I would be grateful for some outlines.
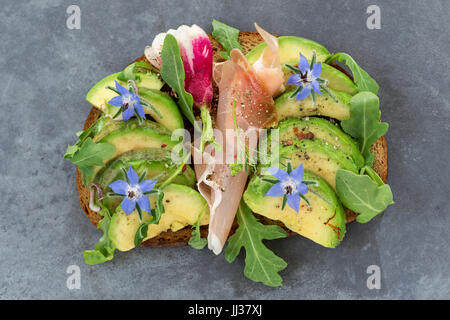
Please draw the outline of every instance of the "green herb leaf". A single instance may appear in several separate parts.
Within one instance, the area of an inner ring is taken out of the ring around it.
[[[173,35],[167,34],[165,38],[161,54],[162,62],[161,75],[163,79],[177,94],[179,99],[178,103],[183,113],[190,122],[196,127],[195,118],[193,112],[193,98],[191,94],[187,92],[184,87],[185,75],[184,65],[181,58],[180,49],[176,39]]]
[[[213,29],[212,36],[223,46],[226,51],[220,53],[223,58],[229,59],[229,54],[231,50],[235,48],[242,49],[242,48],[238,41],[239,31],[238,29],[234,28],[216,20],[212,20]]]
[[[337,171],[336,180],[336,187],[339,198],[346,207],[358,213],[356,220],[361,223],[365,223],[369,221],[374,217],[385,210],[387,206],[393,204],[393,197],[391,189],[388,184],[379,185],[367,175],[359,175],[350,171],[341,169]]]
[[[104,216],[103,217],[98,224],[98,228],[103,231],[103,236],[99,240],[94,250],[88,250],[84,251],[83,255],[85,263],[89,265],[94,265],[106,262],[112,260],[114,255],[115,247],[111,240],[109,239],[108,232],[111,219],[111,216],[107,208],[103,208],[99,213]]]
[[[156,208],[152,210],[152,218],[149,220],[141,224],[138,229],[135,235],[134,242],[134,243],[136,247],[140,245],[147,235],[148,229],[148,225],[153,224],[158,224],[163,213],[165,212],[163,204],[164,194],[161,190],[157,195],[156,202]]]
[[[65,159],[71,159],[77,151],[78,151],[85,140],[94,133],[95,133],[98,128],[99,124],[101,121],[100,119],[99,121],[95,123],[90,127],[86,130],[77,132],[76,135],[78,136],[78,140],[73,146],[69,145],[64,156]]]
[[[377,83],[366,71],[362,69],[350,55],[346,53],[337,53],[326,59],[325,63],[329,63],[335,60],[340,62],[344,62],[350,69],[353,75],[355,83],[359,90],[360,91],[369,91],[375,94],[378,94],[379,87]]]
[[[66,152],[64,155],[64,158],[72,158],[75,153],[79,150],[79,146],[76,144],[74,145],[68,145]]]
[[[191,234],[191,237],[188,244],[193,248],[199,250],[203,249],[206,245],[207,243],[207,239],[201,237],[200,226],[200,221],[202,217],[203,213],[202,211],[202,213],[198,218],[197,222],[194,224],[193,229],[194,229]]]
[[[341,122],[341,125],[344,131],[358,140],[359,149],[364,156],[366,160],[371,158],[370,148],[375,141],[386,133],[389,127],[387,123],[379,122],[380,117],[379,100],[375,94],[365,91],[367,92],[361,92],[352,97],[350,101],[350,118]]]
[[[126,82],[129,80],[138,81],[140,81],[140,77],[134,73],[134,71],[136,64],[134,63],[132,63],[123,70],[117,77],[117,79],[121,81]]]
[[[214,141],[214,132],[212,126],[212,120],[208,108],[204,106],[205,107],[201,107],[201,116],[202,122],[203,128],[202,126],[201,145],[201,152],[205,151],[204,150],[205,145],[209,142],[215,144],[213,145],[217,145]]]
[[[372,167],[368,166],[364,166],[361,170],[360,174],[367,174],[373,181],[377,183],[378,187],[379,186],[385,185],[383,181],[375,171]]]
[[[114,145],[107,143],[94,143],[92,138],[88,137],[81,145],[79,148],[71,158],[71,160],[85,176],[91,176],[93,173],[93,166],[104,166],[103,160],[111,158],[114,153],[115,153],[116,149]]]
[[[236,215],[239,226],[235,233],[229,238],[227,247],[225,253],[225,257],[228,262],[233,262],[244,246],[246,253],[244,275],[248,278],[256,282],[261,282],[268,286],[282,286],[282,277],[277,273],[286,268],[287,263],[275,254],[263,244],[263,240],[269,240],[283,238],[287,236],[285,231],[279,226],[275,225],[264,225],[256,219],[244,201],[241,202]]]

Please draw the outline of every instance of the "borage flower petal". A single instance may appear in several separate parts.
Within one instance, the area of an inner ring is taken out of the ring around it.
[[[271,187],[265,195],[265,196],[278,197],[284,195],[285,191],[284,192],[283,186],[281,182],[279,182]]]
[[[148,192],[152,190],[157,182],[156,180],[144,180],[146,181],[142,181],[139,185],[139,187],[142,193]]]
[[[136,205],[136,201],[125,196],[121,204],[121,207],[123,210],[127,215],[131,214],[134,210]]]
[[[282,170],[277,168],[268,168],[268,171],[274,176],[278,178],[281,182],[274,184],[264,196],[271,196],[275,197],[286,196],[286,199],[289,206],[298,213],[299,212],[301,195],[305,195],[308,191],[307,185],[302,182],[304,171],[303,164],[300,164],[297,168],[292,171],[286,173]]]
[[[308,62],[307,58],[300,53],[299,66],[300,71],[304,74],[308,71],[310,71],[310,66]]]
[[[301,80],[301,78],[299,74],[295,73],[289,77],[286,83],[288,85],[298,85]]]
[[[288,178],[289,174],[285,171],[279,168],[267,168],[267,169],[271,175],[275,177],[279,180],[282,181]]]
[[[141,209],[147,211],[149,213],[151,213],[150,201],[146,195],[142,195],[137,199],[137,203]]]
[[[139,177],[137,173],[136,173],[130,165],[127,173],[129,181],[130,181],[130,186],[134,186],[138,185],[139,181]]]
[[[117,107],[122,107],[123,103],[122,102],[122,96],[119,95],[114,97],[109,101],[107,102],[110,104]]]
[[[120,95],[122,95],[129,94],[129,90],[126,88],[122,86],[115,80],[115,85],[118,92],[119,90]]]
[[[113,182],[108,186],[116,193],[122,195],[126,195],[127,190],[129,186],[127,182],[122,180],[117,180]]]
[[[288,194],[289,195],[286,195],[288,204],[292,209],[298,213],[299,212],[300,202],[300,196],[297,194]]]
[[[303,88],[297,95],[296,99],[297,101],[305,99],[311,92],[311,86],[303,86]]]
[[[313,66],[312,72],[311,72],[314,77],[315,78],[319,78],[321,74],[321,63],[315,63]]]
[[[319,94],[323,94],[322,93],[320,90],[320,86],[317,80],[316,80],[314,81],[313,81],[311,85],[313,90],[315,90],[313,91]]]

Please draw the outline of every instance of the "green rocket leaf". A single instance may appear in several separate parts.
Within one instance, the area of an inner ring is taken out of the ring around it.
[[[194,229],[191,234],[191,237],[188,244],[193,248],[199,250],[203,249],[206,245],[207,243],[207,239],[201,237],[200,228],[200,222],[202,215],[202,213],[198,218],[197,222],[194,224],[193,229]]]
[[[347,170],[340,169],[337,173],[336,178],[336,185],[337,193],[342,203],[348,208],[358,213],[357,221],[361,223],[365,223],[369,221],[374,217],[385,210],[387,206],[393,204],[393,194],[388,184],[380,184],[379,180],[375,181],[367,175],[360,175]]]
[[[76,152],[70,158],[73,163],[78,166],[78,169],[85,175],[90,177],[93,173],[93,166],[104,166],[103,160],[111,158],[114,153],[115,153],[116,149],[114,145],[107,143],[94,143],[92,138],[88,137],[82,144]]]
[[[236,215],[239,226],[235,233],[229,238],[227,247],[225,253],[225,257],[228,262],[233,262],[244,246],[246,253],[244,275],[248,278],[256,282],[261,282],[268,286],[282,286],[282,277],[277,273],[286,268],[287,264],[285,261],[276,255],[264,245],[263,240],[269,240],[283,238],[287,236],[285,231],[279,226],[275,225],[264,225],[256,219],[244,201],[241,202]]]
[[[230,51],[235,48],[242,49],[242,48],[238,41],[239,31],[238,29],[234,28],[216,20],[212,20],[213,29],[212,36],[223,46],[226,51],[220,53],[223,58],[228,59]]]
[[[178,94],[178,103],[183,113],[190,122],[196,127],[193,111],[193,98],[191,94],[186,91],[184,87],[185,75],[184,65],[181,58],[180,49],[176,39],[173,35],[167,34],[165,38],[161,55],[162,61],[161,76],[166,83]]]
[[[98,213],[104,216],[103,217],[98,224],[98,229],[103,230],[103,235],[98,242],[94,250],[88,250],[84,251],[83,255],[85,263],[89,265],[94,265],[106,262],[112,260],[114,255],[115,247],[109,238],[108,233],[111,217],[110,213],[105,207]]]
[[[386,133],[389,127],[387,123],[379,122],[380,118],[379,99],[375,94],[365,91],[367,92],[361,92],[352,97],[350,101],[350,118],[341,122],[341,125],[345,132],[357,139],[360,150],[366,160],[370,164],[371,155],[370,148],[375,141]]]
[[[360,91],[369,91],[375,94],[378,94],[379,87],[377,83],[366,71],[362,69],[350,55],[346,53],[336,53],[328,58],[324,63],[329,63],[335,60],[340,62],[344,62],[350,69],[353,75],[355,84]]]

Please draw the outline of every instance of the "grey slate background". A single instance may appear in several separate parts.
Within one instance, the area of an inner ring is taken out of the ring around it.
[[[82,9],[81,30],[68,30],[66,24],[68,2],[52,0],[32,1],[2,1],[0,16],[1,123],[0,130],[0,202],[2,206],[0,229],[0,298],[18,299],[33,298],[91,299],[124,298],[151,299],[159,298],[182,299],[192,298],[319,299],[367,299],[450,298],[449,246],[450,102],[448,69],[449,63],[450,1],[322,1],[230,1],[195,0],[185,1],[99,1],[73,0]],[[250,282],[243,275],[243,254],[233,265],[205,250],[199,252],[190,248],[140,248],[128,253],[117,253],[114,261],[94,267],[85,265],[82,259],[83,250],[93,248],[101,234],[85,218],[79,205],[75,185],[75,167],[61,158],[67,145],[75,141],[75,132],[81,129],[90,108],[84,97],[89,88],[106,75],[120,70],[129,62],[140,55],[156,34],[181,24],[198,24],[210,33],[213,17],[243,30],[252,30],[254,20],[272,33],[300,35],[321,42],[331,51],[349,52],[380,84],[382,118],[391,124],[387,137],[389,149],[389,180],[397,203],[367,225],[351,223],[344,242],[335,250],[326,249],[300,237],[271,241],[268,246],[290,264],[283,273],[284,287],[270,288]],[[366,25],[366,7],[376,3],[381,9],[381,30],[367,30]],[[66,287],[66,268],[73,264],[81,266],[81,290],[71,290]],[[366,268],[373,264],[381,266],[382,290],[368,290]]]

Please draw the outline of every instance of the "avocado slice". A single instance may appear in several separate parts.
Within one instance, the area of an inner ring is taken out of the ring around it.
[[[299,58],[301,53],[311,62],[313,52],[316,52],[316,62],[324,62],[330,54],[328,50],[317,42],[304,38],[292,36],[282,36],[278,37],[280,62],[285,76],[285,83],[290,76],[294,73],[284,65],[289,64],[294,66],[298,65]],[[344,92],[353,95],[357,93],[358,89],[352,80],[344,73],[328,64],[322,63],[322,67],[321,78],[328,80],[328,88],[335,90]],[[263,42],[251,50],[246,56],[246,57],[250,64],[254,64],[262,54],[263,50],[267,47],[267,43]]]
[[[125,87],[128,85],[124,82],[117,79],[120,73],[120,72],[109,75],[101,80],[95,85],[89,91],[86,96],[86,100],[95,107],[103,111],[105,111],[108,105],[108,101],[109,101],[115,96],[118,94],[112,90],[108,89],[109,86],[115,88],[115,81],[118,81],[119,84]],[[140,80],[136,82],[139,88],[155,89],[158,90],[162,88],[163,82],[159,79],[158,75],[152,72],[140,72],[135,74],[140,77]]]
[[[153,105],[155,109],[159,112],[159,115],[151,108],[147,106],[143,106],[145,113],[149,115],[157,122],[163,126],[171,131],[178,129],[183,129],[184,127],[183,119],[178,107],[178,106],[174,101],[169,95],[158,90],[150,89],[141,89],[139,92],[140,97],[148,102]]]
[[[279,54],[281,64],[297,64],[301,53],[310,61],[314,50],[316,53],[316,62],[324,62],[331,53],[323,46],[312,40],[300,37],[292,36],[278,36]],[[264,50],[267,46],[267,42],[262,42],[247,53],[246,57],[249,63],[252,64],[256,62]]]
[[[351,95],[355,95],[358,91],[358,90],[355,84],[346,74],[335,68],[327,64],[323,63],[322,64],[321,78],[328,80],[327,88],[338,91],[341,91]],[[283,65],[282,69],[284,73],[285,83],[294,72],[285,66],[287,65]],[[295,86],[290,85],[286,86],[288,90],[295,88]],[[298,65],[298,61],[291,65]]]
[[[205,199],[196,191],[190,187],[176,184],[170,184],[163,190],[164,194],[163,204],[165,211],[162,215],[158,224],[149,224],[147,236],[143,241],[157,236],[162,232],[169,230],[175,232],[189,225],[194,225],[200,217],[200,225],[207,225],[209,222],[209,210]],[[119,251],[127,251],[134,248],[134,238],[137,230],[141,223],[139,216],[136,210],[127,216],[123,210],[119,206],[111,219],[108,236]],[[143,221],[148,221],[151,217],[147,212],[143,211]],[[155,204],[155,195],[150,196],[151,207],[154,208]]]
[[[177,105],[167,93],[164,93],[158,90],[143,88],[139,90],[139,96],[141,100],[145,100],[147,103],[152,105],[158,112],[157,114],[151,106],[142,105],[145,113],[151,116],[155,121],[171,131],[178,129],[183,129],[184,125],[182,116]],[[102,111],[111,118],[117,114],[119,108],[109,104],[105,104]],[[121,120],[121,115],[114,120]]]
[[[307,139],[299,140],[294,139],[289,142],[289,145],[281,146],[279,154],[280,159],[280,163],[285,164],[290,161],[293,167],[297,167],[302,163],[305,170],[310,171],[318,175],[328,182],[333,189],[335,189],[336,181],[336,174],[339,169],[345,169],[356,173],[358,168],[351,157],[340,150],[335,149],[333,146],[325,142],[318,140],[311,140]]]
[[[112,182],[120,179],[126,180],[123,169],[128,170],[130,165],[140,177],[146,171],[145,180],[151,180],[155,179],[159,182],[162,182],[170,176],[176,171],[178,166],[172,163],[170,156],[170,152],[162,149],[152,148],[147,149],[133,150],[120,155],[99,171],[94,182],[98,184],[105,193],[113,191],[107,186]],[[194,171],[190,166],[186,166],[182,173],[181,173],[173,179],[173,183],[194,187],[196,181]],[[113,212],[120,203],[122,199],[115,197],[104,198],[104,203],[111,213]]]
[[[314,117],[306,117],[301,119],[297,118],[289,118],[279,123],[279,138],[282,143],[296,139],[311,138],[314,140],[320,140],[332,146],[336,149],[340,150],[346,154],[351,156],[358,168],[361,168],[364,164],[364,158],[360,152],[354,140],[340,129],[338,125],[332,123],[326,119]]]
[[[344,120],[350,117],[349,105],[351,97],[350,95],[344,92],[329,89],[332,94],[336,97],[337,101],[324,92],[315,95],[316,99],[315,104],[313,103],[311,95],[304,99],[297,101],[295,96],[291,97],[294,91],[294,90],[287,91],[277,98],[275,100],[275,106],[279,121],[289,117],[301,117],[318,115],[331,117],[340,120]]]
[[[345,234],[346,230],[345,222],[346,218],[344,210],[337,198],[335,193],[323,179],[311,172],[305,171],[303,179],[314,182],[314,184],[308,185],[308,191],[305,195],[309,202],[310,206],[302,199],[300,203],[300,209],[298,213],[287,205],[282,211],[282,197],[276,197],[264,196],[270,188],[272,184],[263,180],[264,175],[255,175],[250,182],[243,196],[244,200],[253,212],[264,216],[273,220],[278,220],[284,223],[287,228],[325,247],[332,248],[336,247],[342,240]],[[270,175],[265,177],[274,179]]]
[[[93,130],[93,142],[108,143],[115,145],[116,151],[111,158],[104,161],[106,163],[118,156],[128,151],[151,148],[161,148],[169,151],[180,142],[178,141],[172,141],[171,138],[170,131],[155,122],[149,120],[145,120],[140,123],[138,119],[131,119],[125,122],[123,121],[116,121],[106,117],[102,117],[92,126],[96,126]],[[101,168],[102,167],[94,167],[94,178]]]

